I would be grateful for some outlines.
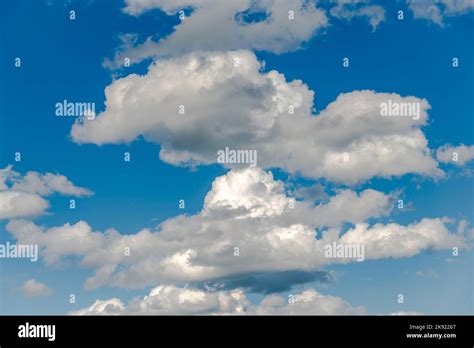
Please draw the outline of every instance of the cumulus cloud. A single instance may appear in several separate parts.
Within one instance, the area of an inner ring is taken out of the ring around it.
[[[167,56],[177,56],[198,50],[221,51],[243,49],[268,51],[278,54],[296,50],[330,24],[324,9],[319,8],[317,2],[305,0],[239,0],[228,2],[217,2],[209,0],[181,0],[177,1],[159,0],[144,1],[140,0],[127,0],[123,11],[130,15],[137,16],[154,9],[159,9],[171,16],[177,16],[180,11],[190,9],[191,13],[182,20],[171,34],[156,41],[152,36],[147,38],[144,43],[137,44],[137,37],[132,34],[122,35],[122,44],[112,60],[106,60],[105,65],[115,69],[123,64],[125,57],[135,63],[147,58]],[[374,31],[379,24],[385,20],[385,11],[382,6],[371,5],[369,0],[339,0],[331,2],[330,16],[350,20],[356,17],[367,17]]]
[[[438,250],[449,249],[456,246],[463,248],[468,246],[466,238],[462,236],[450,233],[446,226],[451,220],[446,218],[436,219],[424,218],[420,222],[411,224],[404,226],[393,223],[385,224],[376,224],[369,227],[368,224],[358,224],[353,228],[348,230],[340,239],[340,243],[345,244],[365,245],[365,259],[375,259],[391,257],[395,258],[413,256],[426,249]]]
[[[106,110],[93,120],[75,123],[71,130],[72,139],[78,143],[94,143],[100,145],[110,143],[128,143],[141,136],[147,140],[161,145],[160,157],[163,161],[176,165],[192,165],[217,163],[217,152],[226,148],[237,150],[256,150],[258,155],[258,166],[266,168],[277,167],[291,173],[299,173],[306,177],[327,179],[352,184],[376,177],[399,176],[408,173],[437,177],[444,174],[437,166],[437,162],[431,155],[427,140],[421,128],[427,124],[429,104],[425,99],[364,90],[342,94],[317,115],[312,115],[314,92],[299,80],[287,82],[283,75],[275,71],[264,73],[254,54],[248,51],[235,51],[223,53],[194,53],[175,59],[159,60],[150,66],[147,74],[143,76],[132,74],[115,81],[106,88]],[[413,117],[398,117],[382,116],[382,105],[414,105],[418,111]]]
[[[155,230],[145,229],[133,235],[122,235],[112,229],[103,232],[95,231],[84,221],[46,229],[31,222],[19,220],[10,222],[5,228],[21,243],[39,245],[45,263],[59,262],[63,257],[77,256],[82,266],[94,269],[95,274],[87,280],[85,286],[91,288],[107,285],[111,286],[139,288],[164,283],[189,283],[223,279],[233,276],[255,273],[296,271],[307,272],[319,271],[323,266],[334,263],[356,262],[352,257],[334,258],[326,257],[325,247],[335,242],[344,245],[364,245],[366,259],[414,256],[426,249],[441,250],[454,247],[465,248],[469,246],[464,234],[451,234],[445,225],[452,222],[446,219],[426,219],[404,226],[393,223],[371,225],[361,222],[371,217],[384,215],[390,210],[391,198],[373,190],[366,190],[359,194],[344,190],[325,203],[315,206],[303,201],[291,202],[292,198],[285,195],[282,183],[273,179],[271,172],[265,172],[256,167],[232,171],[215,180],[200,213],[190,216],[182,215],[166,220]],[[340,227],[344,223],[356,223],[353,227],[345,231]],[[328,226],[317,234],[316,229],[322,226]],[[129,247],[129,253],[123,252]]]
[[[0,219],[4,219],[24,217],[30,217],[42,215],[49,206],[48,201],[37,195],[16,191],[8,190],[10,191],[0,191]]]
[[[22,291],[24,295],[25,296],[30,298],[35,297],[39,297],[50,296],[52,293],[54,291],[45,284],[38,281],[34,279],[30,279],[25,282],[22,286]]]
[[[441,147],[437,149],[436,156],[439,161],[445,163],[450,163],[458,166],[462,166],[474,159],[474,146],[468,146],[461,144],[458,146],[453,146],[448,144]]]
[[[407,0],[408,6],[413,13],[414,18],[420,18],[429,20],[442,27],[445,25],[444,21],[445,17],[462,15],[470,11],[474,10],[474,2],[471,0]]]
[[[170,315],[191,314],[245,314],[246,309],[250,304],[245,295],[241,290],[210,292],[198,289],[190,288],[179,288],[174,286],[162,285],[152,289],[148,295],[141,298],[135,298],[126,305],[116,298],[103,301],[98,300],[88,308],[73,312],[71,314],[79,315],[96,314],[137,314],[141,315],[154,314]]]
[[[84,188],[76,186],[63,175],[47,173],[46,174],[42,174],[35,172],[28,172],[24,177],[15,179],[12,188],[10,189],[24,192],[46,196],[56,193],[66,195],[79,197],[92,195],[92,192]]]
[[[43,214],[49,207],[49,202],[42,197],[51,195],[57,193],[64,195],[77,196],[87,196],[93,194],[89,190],[76,186],[63,175],[47,173],[43,174],[35,172],[29,172],[23,176],[19,173],[14,171],[10,165],[5,168],[0,170],[0,219],[6,219],[37,216]]]
[[[290,301],[278,295],[271,295],[266,297],[257,305],[251,304],[244,293],[239,289],[228,291],[208,291],[192,288],[180,288],[168,285],[163,285],[152,289],[148,295],[141,298],[135,298],[126,305],[120,299],[114,298],[106,300],[98,300],[88,307],[69,313],[73,315],[115,315],[119,314],[146,315],[186,314],[191,315],[226,315],[231,314],[238,315],[255,314],[259,315],[290,314],[327,315],[364,314],[367,310],[363,307],[353,307],[341,298],[323,295],[312,289],[293,295]]]
[[[192,8],[192,13],[177,25],[174,32],[156,42],[150,36],[143,44],[133,47],[133,41],[129,41],[117,52],[113,62],[108,62],[109,66],[120,66],[126,56],[134,63],[146,58],[171,55],[175,56],[199,50],[218,51],[222,50],[245,49],[263,50],[280,53],[296,50],[305,42],[309,40],[318,30],[327,26],[328,20],[323,10],[316,8],[313,2],[305,0],[290,0],[286,1],[272,0],[247,0],[225,1],[195,0],[181,0],[177,1],[159,0],[146,1],[138,0],[127,0],[124,12],[131,15],[137,16],[152,9],[160,9],[169,15],[177,15],[179,11],[188,8]]]
[[[378,25],[385,20],[385,11],[383,7],[376,5],[369,5],[370,1],[368,0],[337,0],[335,6],[331,8],[330,13],[332,16],[348,20],[351,20],[355,17],[367,17],[371,26],[373,31],[375,31]]]

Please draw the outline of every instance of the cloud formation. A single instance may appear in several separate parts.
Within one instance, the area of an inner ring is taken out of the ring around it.
[[[157,61],[150,66],[147,74],[143,76],[132,74],[115,81],[106,88],[106,110],[93,120],[75,123],[71,130],[72,139],[78,143],[94,143],[99,145],[111,143],[128,143],[141,136],[161,146],[160,157],[163,161],[176,165],[193,165],[217,163],[217,151],[227,148],[241,150],[255,150],[258,154],[258,166],[265,168],[279,167],[289,173],[298,173],[306,177],[327,179],[350,184],[361,182],[374,177],[389,177],[412,173],[435,177],[443,175],[431,153],[427,140],[421,128],[427,124],[429,104],[425,99],[364,90],[341,94],[316,116],[312,114],[314,92],[299,80],[287,82],[284,76],[276,71],[262,72],[260,64],[254,54],[248,51],[233,51],[224,53],[193,53],[179,58]],[[385,104],[393,106],[416,105],[419,112],[411,117],[382,116],[382,108]],[[236,165],[224,164],[231,168]]]
[[[280,53],[296,50],[305,42],[311,39],[316,32],[328,25],[328,19],[323,10],[317,8],[312,1],[302,0],[290,0],[286,1],[272,0],[247,0],[225,1],[195,0],[181,0],[177,1],[159,0],[144,1],[140,0],[127,0],[124,12],[130,15],[136,16],[153,9],[160,9],[169,15],[178,15],[179,11],[188,8],[192,8],[192,13],[181,21],[170,35],[155,42],[152,37],[148,37],[143,44],[133,47],[133,41],[126,41],[126,45],[119,49],[114,58],[113,62],[108,62],[109,66],[120,66],[126,56],[134,63],[146,58],[166,56],[176,56],[187,53],[201,50],[208,51],[221,51],[239,49],[263,50]]]
[[[19,243],[38,244],[43,258],[47,264],[59,262],[65,257],[76,256],[80,261],[81,266],[93,269],[96,273],[85,282],[88,289],[102,286],[131,287],[137,288],[159,284],[190,283],[224,279],[234,276],[253,273],[294,271],[314,272],[329,264],[355,262],[355,258],[347,257],[340,258],[326,257],[325,247],[334,243],[345,245],[364,245],[366,260],[396,257],[411,257],[427,249],[440,250],[456,247],[467,248],[469,244],[465,234],[452,234],[445,225],[452,222],[448,219],[428,218],[405,226],[392,223],[370,225],[364,221],[371,217],[384,216],[390,209],[391,197],[370,189],[357,194],[345,189],[324,204],[316,206],[306,202],[292,202],[293,198],[286,196],[282,183],[273,179],[271,172],[265,172],[256,167],[233,171],[215,180],[211,190],[207,195],[202,212],[191,216],[182,215],[166,220],[155,230],[144,229],[134,235],[122,235],[112,229],[103,232],[95,231],[84,221],[47,229],[23,220],[12,221],[5,227]],[[356,224],[345,231],[340,227],[344,223]],[[315,230],[325,226],[319,233]]]
[[[453,146],[448,144],[441,147],[437,149],[436,156],[439,161],[445,163],[450,163],[458,166],[462,166],[474,159],[474,145],[468,146],[461,144],[457,146]]]
[[[253,314],[262,315],[288,314],[327,315],[344,315],[365,314],[367,310],[363,307],[353,307],[341,298],[323,295],[312,289],[307,290],[292,296],[290,301],[278,295],[271,295],[264,298],[260,303],[255,305],[251,304],[244,293],[239,289],[228,291],[208,291],[192,288],[183,288],[167,285],[161,285],[151,290],[149,294],[141,298],[135,298],[127,304],[116,298],[95,301],[91,306],[69,313],[73,315],[116,315],[120,314],[137,315],[165,315],[169,314],[180,315],[226,315],[230,314],[239,315]]]
[[[422,18],[433,22],[442,27],[445,25],[444,21],[446,16],[447,17],[462,15],[474,10],[474,2],[471,0],[407,0],[408,6],[413,13],[414,18]]]
[[[63,195],[75,196],[76,197],[93,195],[92,192],[84,188],[76,186],[63,175],[47,173],[43,174],[35,172],[29,172],[23,176],[19,173],[14,171],[11,165],[0,170],[0,219],[7,219],[25,217],[32,217],[42,215],[49,207],[49,202],[42,197],[47,196],[57,193]]]
[[[16,191],[9,190],[7,191],[0,191],[0,219],[4,219],[26,217],[32,217],[41,215],[48,209],[49,205],[48,201],[37,195]]]

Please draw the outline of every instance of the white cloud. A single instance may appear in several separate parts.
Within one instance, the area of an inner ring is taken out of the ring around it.
[[[415,18],[420,18],[429,20],[442,27],[445,25],[444,21],[445,17],[462,15],[470,11],[474,10],[474,1],[470,0],[407,0],[407,3]]]
[[[440,250],[447,249],[457,246],[466,247],[466,239],[459,235],[450,233],[445,224],[452,222],[448,219],[434,219],[424,218],[420,222],[411,224],[404,226],[393,223],[386,224],[376,224],[370,227],[366,224],[359,224],[345,233],[340,239],[340,243],[347,244],[359,244],[365,246],[365,259],[375,259],[391,257],[395,258],[402,257],[411,257],[426,249]]]
[[[177,1],[161,0],[144,1],[140,0],[127,0],[124,12],[130,15],[137,16],[154,9],[159,9],[171,16],[177,16],[180,10],[192,9],[191,13],[175,27],[174,32],[156,42],[152,37],[148,37],[145,42],[137,45],[137,36],[129,33],[121,37],[123,43],[116,53],[114,59],[105,61],[106,66],[113,68],[121,66],[127,57],[133,64],[147,58],[169,56],[177,56],[196,51],[221,51],[243,49],[268,51],[279,54],[299,49],[322,29],[330,25],[324,9],[318,8],[318,2],[303,0],[238,0],[223,2],[204,0],[181,0]],[[348,20],[358,17],[367,17],[374,31],[379,24],[385,20],[385,11],[382,6],[373,5],[367,0],[337,0],[329,4],[334,5],[330,11],[331,16]]]
[[[22,289],[23,294],[27,297],[37,297],[50,296],[52,293],[54,291],[45,284],[38,281],[34,279],[29,279],[31,280],[28,280],[23,284]]]
[[[204,214],[208,215],[215,211],[224,210],[236,210],[241,209],[245,214],[239,215],[235,218],[256,217],[272,217],[276,215],[281,215],[289,203],[288,199],[284,193],[284,187],[282,182],[274,180],[270,172],[266,173],[260,170],[249,170],[233,171],[224,176],[218,177],[213,182],[211,191],[205,196],[204,210]]]
[[[259,0],[255,1],[247,0],[221,1],[197,0],[182,0],[178,1],[158,0],[147,1],[137,0],[127,0],[124,12],[131,15],[137,16],[149,10],[158,8],[170,15],[177,15],[179,11],[185,8],[193,8],[192,14],[176,25],[174,32],[156,42],[150,37],[142,44],[132,47],[133,41],[129,41],[117,53],[111,66],[123,64],[123,58],[128,57],[133,62],[137,62],[145,58],[160,56],[179,55],[200,50],[214,51],[240,49],[249,49],[264,50],[279,53],[296,50],[305,42],[309,40],[318,30],[327,26],[328,20],[323,10],[316,8],[313,2],[304,0]],[[247,14],[251,16],[257,14],[267,17],[260,21],[250,21],[245,19]],[[291,21],[289,11],[294,11],[294,19]]]
[[[47,173],[43,174],[35,172],[28,172],[24,177],[19,173],[14,171],[10,165],[5,168],[0,170],[0,219],[7,219],[25,217],[32,217],[42,215],[49,207],[49,202],[41,197],[51,195],[55,193],[74,196],[87,196],[93,194],[89,190],[76,186],[63,175]]]
[[[369,5],[370,1],[366,0],[337,0],[335,5],[330,11],[331,15],[335,17],[344,19],[351,20],[355,17],[359,17],[364,16],[368,18],[373,31],[375,31],[378,25],[385,20],[385,11],[383,7],[376,5]]]
[[[11,188],[14,190],[46,196],[56,193],[66,195],[79,197],[92,195],[92,192],[82,187],[77,187],[63,175],[47,173],[46,174],[42,174],[35,172],[28,172],[23,178],[16,180]]]
[[[133,235],[122,235],[112,229],[104,233],[94,230],[85,222],[46,229],[26,221],[12,221],[5,227],[21,244],[39,244],[44,261],[48,264],[58,262],[64,257],[78,256],[81,266],[94,269],[95,273],[85,284],[88,289],[105,285],[138,288],[162,283],[197,282],[256,272],[317,271],[327,264],[354,262],[353,258],[326,258],[324,246],[334,243],[364,245],[366,260],[395,257],[409,257],[428,249],[440,250],[454,247],[467,248],[469,243],[463,234],[451,234],[445,225],[451,222],[446,219],[424,219],[419,222],[404,226],[392,223],[370,225],[359,222],[369,218],[385,215],[389,212],[392,198],[372,190],[366,190],[359,194],[346,190],[340,192],[325,204],[314,206],[306,202],[298,202],[291,208],[282,184],[274,180],[271,175],[257,168],[249,168],[231,172],[224,176],[216,179],[200,213],[192,216],[181,215],[164,221],[156,231],[145,229]],[[315,229],[328,224],[329,229],[316,239]],[[343,234],[340,226],[342,222],[357,223]],[[128,256],[125,248],[131,248]],[[235,255],[236,246],[240,252]]]
[[[0,219],[4,219],[24,217],[30,217],[42,215],[49,206],[49,202],[37,195],[11,190],[6,191],[0,191]]]
[[[445,15],[459,15],[464,14],[472,10],[474,10],[474,2],[471,0],[439,0],[439,2],[443,4],[445,6],[445,10],[444,11]]]
[[[263,299],[252,311],[258,315],[355,315],[366,314],[367,310],[363,306],[353,307],[348,303],[342,299],[337,297],[322,294],[312,289],[308,289],[298,294],[294,294],[290,299],[286,299],[278,295],[270,295]]]
[[[290,314],[329,315],[365,314],[367,310],[363,307],[353,307],[340,298],[323,295],[312,289],[294,295],[289,303],[287,299],[277,295],[266,296],[258,305],[252,305],[243,292],[239,289],[228,291],[208,291],[191,288],[180,288],[173,286],[167,285],[154,288],[148,295],[141,298],[135,298],[126,305],[120,300],[116,298],[105,300],[98,300],[89,307],[69,313],[73,315],[112,315],[116,314],[149,315],[189,314],[194,315],[198,314],[205,315],[224,315],[233,314],[238,315],[255,314],[259,315]]]
[[[32,194],[37,194],[43,196],[48,196],[57,193],[64,195],[77,196],[89,196],[94,193],[84,188],[75,186],[67,177],[62,175],[49,173],[43,174],[32,171],[27,172],[27,174],[23,176],[19,173],[12,170],[13,166],[10,165],[0,170],[0,190],[10,190],[19,191]]]
[[[124,303],[120,299],[116,298],[112,298],[105,300],[96,300],[93,304],[86,308],[81,309],[70,313],[72,315],[116,315],[123,314],[125,307]]]
[[[474,159],[474,145],[468,146],[461,144],[458,146],[453,146],[448,144],[441,147],[437,149],[436,156],[439,161],[445,163],[450,163],[458,166],[462,166]]]
[[[235,51],[224,53],[194,53],[178,58],[158,61],[151,65],[147,74],[143,76],[132,74],[115,81],[106,88],[106,110],[94,120],[75,123],[70,133],[75,142],[100,144],[130,142],[142,135],[147,141],[161,144],[160,158],[166,162],[177,165],[216,164],[218,151],[227,148],[241,150],[256,150],[258,154],[258,165],[265,168],[278,167],[290,173],[299,173],[306,177],[318,178],[323,177],[334,181],[352,184],[376,177],[389,177],[412,173],[436,177],[444,174],[437,166],[437,162],[431,155],[427,140],[421,129],[427,122],[429,103],[424,99],[366,90],[342,94],[317,115],[312,115],[314,92],[299,80],[287,82],[282,74],[274,71],[262,74],[260,64],[253,53],[246,51]],[[413,103],[419,106],[419,114],[415,117],[381,117],[381,103]],[[185,115],[179,114],[180,105],[184,106]]]

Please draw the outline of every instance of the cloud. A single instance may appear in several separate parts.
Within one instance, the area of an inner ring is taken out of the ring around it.
[[[370,227],[366,224],[359,224],[349,230],[341,237],[339,242],[343,244],[365,245],[365,258],[369,259],[409,257],[413,256],[424,250],[429,249],[438,250],[449,249],[456,246],[467,247],[467,241],[464,237],[450,233],[445,224],[451,222],[450,219],[440,218],[434,219],[424,218],[420,222],[411,224],[404,226],[393,223],[385,224],[376,224]]]
[[[217,151],[226,149],[257,151],[259,166],[265,168],[278,167],[289,173],[297,173],[310,178],[326,178],[333,181],[354,184],[375,177],[389,177],[412,173],[439,178],[444,174],[439,168],[428,147],[428,142],[421,128],[427,124],[429,104],[425,99],[364,90],[342,94],[317,115],[312,115],[314,92],[299,80],[287,82],[283,75],[275,71],[264,73],[255,55],[248,51],[235,51],[224,53],[194,53],[175,59],[159,60],[150,66],[147,74],[143,76],[132,74],[115,81],[106,88],[106,110],[93,120],[75,123],[71,130],[72,139],[78,143],[113,144],[130,142],[139,137],[144,137],[147,141],[161,144],[160,158],[169,164],[190,166],[217,163]],[[393,105],[415,105],[418,111],[413,117],[382,117],[382,105]],[[228,163],[228,167],[236,166]]]
[[[171,34],[155,42],[152,37],[148,37],[143,44],[133,47],[133,40],[125,44],[116,54],[112,62],[107,61],[106,65],[113,67],[121,66],[125,57],[130,58],[132,62],[138,62],[142,59],[159,56],[179,55],[199,50],[220,51],[239,49],[250,49],[270,51],[276,53],[282,53],[299,49],[303,43],[309,41],[317,31],[328,25],[328,20],[323,10],[316,8],[313,2],[305,0],[290,0],[286,1],[270,0],[262,0],[252,1],[248,0],[228,1],[188,0],[173,1],[161,0],[146,1],[138,0],[127,0],[124,12],[130,15],[138,16],[143,13],[152,9],[160,9],[171,16],[186,8],[192,8],[192,13],[179,23]]]
[[[29,194],[27,193],[9,190],[10,191],[0,191],[0,219],[5,219],[25,217],[32,217],[41,215],[48,209],[49,205],[48,201],[35,194]]]
[[[13,171],[12,166],[8,166],[0,170],[0,219],[8,219],[24,217],[32,217],[42,215],[49,207],[49,202],[41,197],[51,195],[57,193],[64,195],[77,196],[86,196],[94,194],[90,191],[81,187],[77,187],[63,175],[47,173],[43,174],[35,172],[28,172],[24,177],[20,173]]]
[[[105,300],[96,300],[93,304],[86,308],[81,309],[68,314],[75,315],[117,315],[122,314],[125,308],[124,303],[120,299],[116,298],[113,298]]]
[[[414,18],[420,18],[430,20],[443,28],[445,24],[444,21],[445,17],[462,15],[470,11],[474,10],[474,2],[471,0],[407,0],[408,7],[413,13]]]
[[[436,156],[439,161],[445,163],[450,163],[458,166],[462,166],[474,159],[474,145],[468,146],[461,144],[458,146],[453,146],[448,144],[441,147],[437,149]]]
[[[137,44],[138,38],[131,34],[126,34],[122,43],[112,60],[106,59],[104,64],[111,69],[121,67],[126,57],[134,64],[144,59],[168,56],[177,56],[196,51],[223,51],[241,49],[267,51],[279,54],[299,49],[320,31],[330,25],[324,9],[318,8],[314,1],[302,0],[241,0],[229,2],[218,2],[206,0],[182,0],[178,1],[158,0],[147,1],[137,0],[127,0],[123,10],[126,14],[137,16],[154,9],[159,9],[170,16],[177,16],[179,12],[186,9],[192,11],[175,28],[173,32],[157,41],[151,36],[145,39],[144,43]],[[331,16],[351,21],[355,17],[367,17],[374,32],[380,23],[385,20],[385,11],[382,6],[371,5],[369,0],[338,0],[329,4],[334,5],[330,11]]]
[[[120,300],[116,298],[105,300],[98,300],[89,307],[69,313],[73,315],[115,315],[119,314],[146,315],[184,315],[225,315],[232,314],[237,315],[256,314],[260,315],[291,314],[326,315],[365,314],[367,310],[363,307],[353,307],[342,299],[336,297],[323,295],[312,289],[294,295],[290,303],[281,296],[273,295],[266,297],[257,305],[252,305],[243,292],[239,289],[228,291],[208,291],[192,288],[180,288],[168,285],[153,288],[148,295],[141,298],[135,298],[126,305]]]
[[[144,229],[133,235],[122,235],[112,229],[103,232],[95,231],[84,221],[46,229],[28,221],[18,220],[9,222],[5,228],[19,243],[39,245],[43,260],[48,264],[59,262],[65,257],[76,256],[82,267],[92,268],[96,273],[85,282],[86,288],[96,288],[104,285],[128,288],[137,288],[164,283],[189,283],[223,279],[246,274],[269,272],[314,272],[329,264],[355,262],[350,256],[339,258],[326,257],[325,248],[333,243],[365,246],[365,260],[414,256],[426,249],[441,250],[454,247],[465,248],[470,247],[464,234],[451,234],[445,225],[453,221],[446,219],[426,219],[404,226],[393,223],[369,225],[358,221],[386,214],[390,209],[387,205],[391,198],[373,190],[367,190],[357,194],[345,189],[325,203],[315,206],[303,201],[290,204],[292,198],[285,195],[282,183],[273,179],[272,174],[255,167],[233,171],[215,180],[200,213],[190,216],[182,215],[166,220],[155,230]],[[345,223],[355,223],[354,227],[344,230],[340,226]],[[316,228],[324,226],[329,227],[316,233]]]
[[[25,296],[30,298],[35,297],[41,297],[50,296],[52,293],[54,291],[45,284],[38,281],[34,279],[30,279],[25,282],[22,287],[22,291],[24,295]]]
[[[28,172],[23,178],[14,181],[12,188],[14,190],[46,196],[56,193],[63,195],[80,197],[93,195],[91,191],[81,187],[77,187],[63,175],[53,174],[50,173],[42,174],[35,172]]]
[[[337,0],[335,6],[331,8],[330,13],[332,16],[348,20],[351,20],[355,17],[359,17],[364,16],[368,18],[373,31],[375,31],[378,25],[385,20],[385,11],[383,7],[376,5],[367,5],[371,2],[367,0]]]
[[[353,307],[341,298],[322,294],[312,289],[303,291],[302,293],[293,295],[290,300],[286,300],[282,297],[278,295],[271,295],[262,300],[258,306],[254,309],[254,313],[258,315],[345,315],[357,315],[366,314],[366,310],[363,306],[357,307]]]
[[[142,298],[134,298],[128,305],[124,305],[120,300],[114,299],[103,301],[98,300],[91,307],[71,313],[76,315],[93,314],[137,314],[142,315],[151,314],[170,315],[191,314],[195,315],[200,314],[245,314],[245,310],[250,304],[245,295],[241,290],[211,292],[207,292],[203,290],[191,288],[179,288],[174,286],[162,285],[152,289],[148,295]]]

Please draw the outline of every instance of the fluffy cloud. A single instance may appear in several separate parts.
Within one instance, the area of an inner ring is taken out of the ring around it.
[[[48,196],[57,193],[64,195],[79,196],[87,196],[93,194],[89,190],[76,186],[63,175],[47,173],[48,174],[42,174],[35,172],[28,172],[24,177],[19,173],[14,171],[10,165],[5,168],[0,170],[0,219],[6,219],[24,217],[31,217],[43,214],[49,206],[49,202],[41,196]]]
[[[264,298],[256,308],[252,308],[257,315],[284,315],[288,314],[295,315],[351,315],[366,314],[366,309],[363,307],[353,307],[341,298],[332,296],[324,295],[312,289],[303,291],[302,293],[293,295],[289,301],[278,295],[271,295]]]
[[[424,218],[420,222],[411,224],[404,226],[393,223],[385,224],[376,224],[370,227],[366,224],[358,224],[354,228],[350,229],[340,238],[339,243],[346,244],[365,245],[365,259],[375,259],[391,257],[395,258],[402,257],[409,257],[418,254],[421,250],[428,249],[439,250],[448,249],[457,246],[462,248],[467,246],[467,240],[461,235],[451,234],[445,224],[452,222],[449,218],[435,219]]]
[[[48,201],[35,194],[30,194],[22,192],[9,190],[11,191],[0,191],[0,219],[4,219],[37,216],[43,214],[49,206]]]
[[[29,222],[20,220],[10,222],[5,228],[22,244],[39,244],[45,263],[55,263],[68,256],[78,256],[82,266],[94,269],[96,273],[86,281],[86,287],[93,288],[105,285],[136,288],[163,283],[199,282],[252,273],[297,271],[308,272],[318,271],[326,264],[354,262],[352,257],[334,258],[326,257],[324,248],[334,242],[345,245],[363,245],[365,249],[365,259],[375,259],[395,257],[409,257],[428,249],[440,250],[454,247],[468,248],[468,242],[463,234],[451,234],[445,225],[450,222],[446,219],[424,219],[419,222],[404,226],[392,223],[371,225],[360,222],[372,217],[384,215],[390,210],[391,197],[372,190],[366,190],[359,194],[346,190],[331,198],[327,203],[315,206],[305,202],[294,202],[294,209],[290,203],[292,198],[286,196],[282,183],[274,180],[271,174],[256,168],[248,168],[241,170],[236,170],[216,179],[200,213],[192,216],[181,215],[167,220],[155,231],[146,229],[132,235],[122,235],[111,229],[104,233],[95,231],[85,222],[46,229]],[[344,232],[340,226],[344,222],[355,223],[354,227]],[[329,227],[318,236],[315,229],[323,226]]]
[[[126,305],[120,300],[116,298],[105,300],[98,300],[89,307],[69,313],[73,315],[114,315],[118,314],[145,315],[190,314],[213,315],[234,314],[238,315],[253,314],[261,315],[286,314],[331,315],[360,314],[366,313],[365,307],[352,307],[346,302],[340,298],[323,295],[314,290],[306,290],[299,294],[295,294],[290,301],[280,296],[274,295],[267,296],[258,305],[252,305],[241,290],[225,291],[207,291],[191,288],[180,288],[168,285],[155,287],[148,295],[141,298],[135,298]]]
[[[14,179],[14,184],[10,189],[24,192],[46,196],[56,193],[66,195],[79,197],[92,195],[92,192],[82,187],[77,187],[63,175],[53,174],[50,173],[42,174],[35,172],[28,172],[23,178]]]
[[[470,11],[474,10],[474,2],[471,0],[407,0],[408,5],[414,16],[414,18],[421,18],[429,20],[437,24],[442,27],[444,26],[444,17],[449,16],[455,16],[462,15]]]
[[[257,150],[258,165],[265,168],[278,167],[290,173],[299,173],[307,177],[328,179],[351,184],[366,180],[376,176],[387,177],[413,173],[430,176],[439,176],[443,174],[432,156],[421,127],[427,124],[427,111],[430,107],[427,100],[366,90],[342,94],[317,115],[312,115],[314,92],[299,80],[287,82],[282,74],[275,71],[262,73],[260,64],[253,53],[246,51],[235,51],[224,53],[193,53],[176,59],[160,60],[150,66],[147,74],[143,76],[132,74],[117,80],[106,88],[106,110],[93,120],[75,123],[70,133],[75,142],[101,144],[130,142],[142,135],[147,141],[161,144],[160,159],[175,165],[209,164],[217,162],[217,151],[227,148],[237,150]],[[413,117],[381,117],[382,105],[415,105],[419,110]],[[186,114],[179,114],[181,106]]]
[[[474,158],[474,146],[467,146],[463,144],[457,146],[453,146],[448,144],[441,147],[437,149],[436,156],[439,161],[445,163],[451,163],[458,166],[462,166],[466,164]]]
[[[318,30],[327,26],[328,20],[323,10],[316,8],[313,2],[305,0],[290,0],[286,1],[272,0],[246,0],[224,1],[196,0],[181,0],[177,1],[159,0],[146,1],[138,0],[127,0],[124,12],[131,15],[137,16],[149,10],[158,8],[170,15],[176,15],[181,9],[192,8],[192,13],[176,26],[175,31],[168,36],[156,42],[150,37],[142,44],[135,47],[127,45],[117,52],[114,61],[116,65],[121,65],[126,56],[134,62],[154,56],[174,56],[200,50],[217,50],[248,49],[264,50],[279,53],[296,50],[305,42],[309,40]],[[289,11],[293,11],[294,18],[292,21]]]
[[[149,37],[141,44],[137,44],[137,37],[131,33],[122,37],[122,44],[112,61],[106,60],[106,66],[114,68],[121,66],[125,57],[134,62],[138,62],[146,58],[168,56],[176,56],[200,50],[209,51],[222,51],[239,49],[262,50],[278,54],[299,49],[304,43],[308,41],[319,31],[330,25],[324,9],[317,7],[314,1],[302,0],[236,0],[229,2],[218,2],[210,0],[181,0],[177,1],[161,0],[127,0],[124,12],[130,15],[137,16],[153,9],[160,9],[168,15],[177,15],[182,9],[192,9],[191,14],[184,18],[171,34],[157,41]],[[367,17],[374,31],[385,18],[385,11],[381,6],[371,5],[369,0],[338,0],[329,2],[331,16],[348,20],[357,17]],[[328,5],[324,1],[321,5]]]
[[[45,284],[38,281],[34,279],[30,279],[25,282],[22,287],[22,291],[25,297],[35,297],[50,296],[52,293],[54,291]]]
[[[239,290],[228,291],[208,292],[203,290],[190,288],[180,288],[173,286],[159,286],[152,289],[148,295],[141,298],[135,298],[127,305],[123,304],[121,300],[115,298],[103,301],[98,300],[88,308],[70,313],[76,315],[102,314],[106,315],[117,314],[139,314],[143,315],[152,314],[168,315],[191,314],[245,314],[246,308],[250,306],[250,303],[243,292]]]
[[[331,15],[335,17],[344,19],[351,20],[355,17],[367,17],[372,28],[374,32],[378,25],[385,20],[385,11],[382,6],[374,5],[367,5],[371,2],[368,0],[337,0],[336,5],[330,11]]]

